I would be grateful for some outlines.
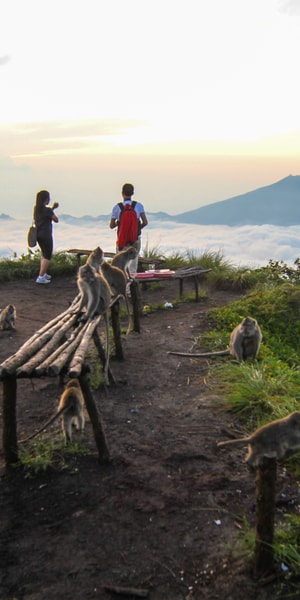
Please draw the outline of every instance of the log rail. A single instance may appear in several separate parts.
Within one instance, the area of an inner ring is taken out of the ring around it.
[[[17,397],[17,380],[23,378],[31,378],[66,376],[79,379],[87,410],[90,417],[99,454],[99,461],[103,462],[110,458],[99,411],[94,401],[86,375],[90,371],[85,359],[90,343],[94,342],[99,358],[104,366],[106,359],[105,352],[97,329],[101,320],[101,315],[88,319],[85,323],[78,321],[78,315],[79,297],[77,297],[66,311],[60,314],[37,331],[22,345],[16,353],[6,359],[0,366],[0,378],[3,388],[3,448],[6,467],[18,462],[18,448],[16,415]],[[119,300],[111,305],[112,321],[116,356],[119,360],[123,358],[119,320]],[[114,383],[114,378],[109,368],[108,373],[109,382]]]

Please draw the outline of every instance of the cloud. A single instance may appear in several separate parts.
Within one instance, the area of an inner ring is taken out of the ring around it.
[[[2,55],[4,56],[0,56],[0,66],[2,66],[6,64],[11,60],[10,56],[6,55]]]
[[[68,120],[59,120],[19,123],[0,126],[2,153],[7,153],[14,157],[40,156],[65,154],[63,156],[71,155],[89,150],[93,153],[95,149],[99,152],[107,150],[115,138],[122,135],[130,130],[134,130],[144,125],[144,121],[127,119],[88,119],[79,121]]]
[[[161,253],[166,255],[192,253],[198,256],[205,252],[214,253],[221,253],[225,260],[236,266],[253,268],[267,265],[270,260],[283,261],[292,267],[296,259],[300,257],[300,226],[284,227],[277,227],[269,225],[236,227],[175,224],[170,222],[162,223],[156,220],[143,230],[142,248],[156,249]],[[70,225],[60,221],[54,228],[55,251],[64,251],[71,248],[80,248],[91,249],[99,245],[107,252],[115,252],[116,233],[103,222],[90,223],[86,226],[78,226]],[[19,255],[27,253],[26,238],[27,230],[30,224],[29,219],[22,218],[9,221],[0,221],[0,256],[12,257],[15,252]]]
[[[299,0],[282,0],[280,4],[280,11],[286,13],[293,15],[300,15],[300,9]]]

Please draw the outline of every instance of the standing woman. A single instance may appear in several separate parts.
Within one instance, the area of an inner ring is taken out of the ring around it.
[[[48,191],[42,190],[37,193],[36,198],[36,203],[34,207],[34,219],[37,230],[37,241],[42,253],[40,264],[40,270],[35,283],[44,284],[50,283],[52,277],[46,273],[52,256],[53,250],[52,221],[58,224],[58,218],[53,211],[60,205],[56,202],[53,203],[52,207],[47,206],[50,201],[50,195]]]

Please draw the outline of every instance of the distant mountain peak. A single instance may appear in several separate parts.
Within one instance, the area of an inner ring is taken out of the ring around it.
[[[218,202],[204,206],[192,211],[182,213],[173,218],[178,222],[208,225],[226,225],[231,226],[254,225],[270,224],[280,226],[288,226],[300,224],[300,175],[290,175],[272,184],[259,188],[249,192]]]
[[[6,214],[2,213],[1,213],[0,215],[0,219],[3,220],[15,220],[10,216]]]

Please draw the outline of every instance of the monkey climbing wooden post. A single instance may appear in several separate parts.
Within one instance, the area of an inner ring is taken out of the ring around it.
[[[275,502],[276,469],[277,467],[276,458],[271,458],[263,457],[260,464],[256,469],[256,540],[254,556],[254,574],[257,578],[269,574],[273,567],[273,549],[272,545],[274,536]]]
[[[2,380],[3,390],[3,447],[5,462],[7,466],[9,466],[18,461],[17,435],[16,412],[17,386],[16,376],[11,377],[7,377]]]

